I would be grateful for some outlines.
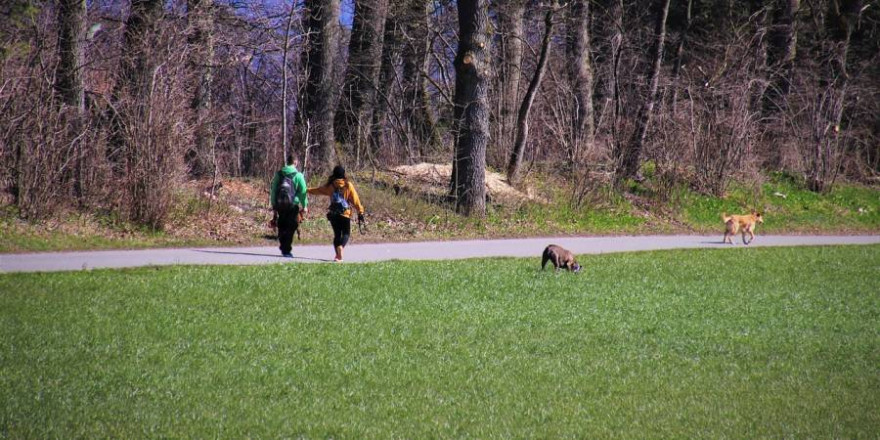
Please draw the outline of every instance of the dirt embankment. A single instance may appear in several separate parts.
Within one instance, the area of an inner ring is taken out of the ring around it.
[[[393,177],[405,182],[410,186],[414,186],[416,191],[420,191],[439,196],[445,195],[448,191],[453,166],[444,164],[420,163],[415,165],[400,166],[387,170]],[[486,186],[490,199],[498,203],[520,203],[526,201],[538,201],[539,199],[533,190],[529,188],[522,191],[510,185],[504,175],[487,170],[485,176]]]

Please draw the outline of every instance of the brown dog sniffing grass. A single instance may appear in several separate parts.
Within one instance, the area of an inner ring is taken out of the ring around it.
[[[581,270],[581,266],[576,261],[573,253],[557,245],[551,244],[545,248],[542,257],[542,270],[544,270],[547,262],[550,261],[555,267],[557,272],[561,268],[577,273]]]
[[[723,242],[733,244],[732,237],[740,231],[742,232],[742,240],[745,245],[750,244],[755,238],[754,229],[758,223],[763,223],[763,217],[761,213],[753,212],[748,215],[729,215],[722,213],[721,217],[725,225],[725,232]],[[749,241],[745,240],[747,232],[750,236]]]

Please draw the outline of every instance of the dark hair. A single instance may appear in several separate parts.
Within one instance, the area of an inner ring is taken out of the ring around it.
[[[286,162],[287,165],[292,165],[295,163],[296,159],[295,155],[291,154],[290,153],[287,157]]]
[[[337,179],[346,179],[346,173],[344,167],[340,165],[336,165],[333,169],[331,174],[327,182],[328,184],[332,182]]]

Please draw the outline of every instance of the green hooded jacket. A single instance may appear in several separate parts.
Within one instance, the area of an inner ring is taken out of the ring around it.
[[[302,208],[306,208],[308,204],[307,193],[307,186],[303,174],[297,171],[296,167],[292,165],[285,165],[282,169],[275,173],[270,186],[270,206],[274,206],[276,191],[282,174],[292,179],[296,193],[294,197],[294,204],[299,204]]]

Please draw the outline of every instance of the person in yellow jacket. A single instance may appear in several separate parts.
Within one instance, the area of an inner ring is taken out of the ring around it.
[[[358,214],[358,224],[364,224],[364,210],[354,186],[346,177],[345,170],[341,165],[336,165],[333,170],[326,184],[318,187],[308,188],[307,193],[311,195],[324,195],[330,198],[327,217],[330,222],[334,232],[334,238],[333,243],[335,251],[335,262],[343,262],[343,250],[349,240],[351,232],[351,217],[354,209]]]

